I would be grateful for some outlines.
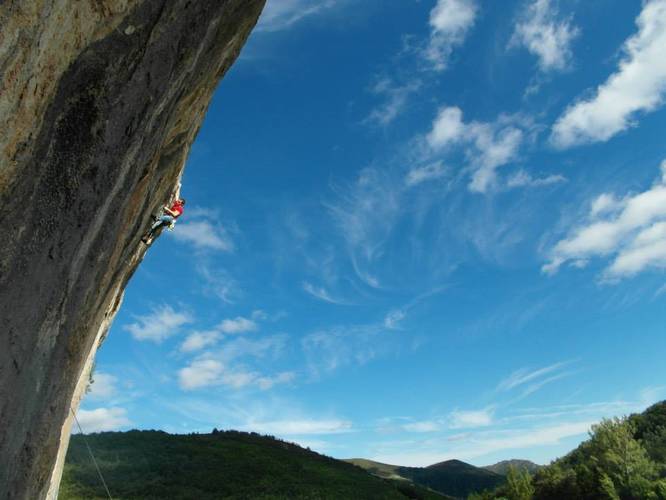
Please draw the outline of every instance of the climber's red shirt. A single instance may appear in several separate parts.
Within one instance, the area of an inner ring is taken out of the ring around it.
[[[173,217],[178,218],[183,212],[183,205],[178,202],[174,202],[174,203],[170,208],[170,210],[177,214]]]

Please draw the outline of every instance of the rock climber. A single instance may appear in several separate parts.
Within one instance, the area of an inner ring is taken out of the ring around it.
[[[173,203],[170,207],[166,206],[163,207],[163,212],[161,215],[152,217],[155,222],[147,233],[142,237],[142,241],[147,244],[153,237],[157,231],[159,229],[163,226],[171,226],[175,223],[176,219],[180,217],[184,211],[183,208],[185,204],[185,199],[179,198],[173,202]]]

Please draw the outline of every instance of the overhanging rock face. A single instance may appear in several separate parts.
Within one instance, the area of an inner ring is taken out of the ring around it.
[[[174,194],[190,146],[198,130],[215,87],[238,55],[266,0],[0,0],[0,254],[0,499],[38,499],[55,494],[68,438],[70,407],[77,407],[94,354],[119,305],[126,284],[144,255],[139,236],[149,222],[148,216]]]

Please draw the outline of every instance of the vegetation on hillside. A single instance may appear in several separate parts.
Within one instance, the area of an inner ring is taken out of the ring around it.
[[[212,434],[171,435],[160,431],[107,432],[85,436],[91,447],[114,499],[297,499],[404,499],[443,500],[443,496],[405,481],[388,481],[372,476],[362,469],[351,464],[321,455],[297,445],[254,433],[215,430]],[[84,499],[103,499],[107,497],[87,450],[83,435],[73,435],[69,448],[59,498],[63,500]]]
[[[666,401],[648,408],[645,412],[624,418],[607,419],[592,427],[589,439],[567,455],[542,468],[533,477],[527,472],[511,468],[506,484],[491,492],[470,495],[469,500],[489,500],[505,498],[511,500],[549,500],[576,499],[611,500],[666,500]]]
[[[527,470],[529,473],[534,474],[542,467],[528,460],[513,459],[511,460],[505,460],[492,465],[482,467],[485,469],[504,476],[508,475],[511,468]]]

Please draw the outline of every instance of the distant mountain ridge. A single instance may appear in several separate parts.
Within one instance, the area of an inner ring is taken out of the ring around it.
[[[449,460],[431,465],[427,467],[406,467],[380,463],[364,459],[351,459],[347,461],[365,469],[369,472],[380,477],[388,479],[397,479],[401,478],[450,496],[457,498],[465,498],[471,493],[487,489],[492,489],[504,483],[506,477],[495,472],[468,464],[459,460]]]
[[[513,467],[520,470],[527,470],[531,474],[536,473],[542,466],[528,460],[516,459],[511,459],[509,460],[504,460],[492,465],[484,466],[483,468],[492,472],[505,476],[507,475],[510,468]]]

